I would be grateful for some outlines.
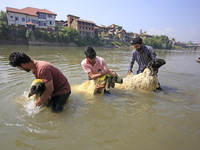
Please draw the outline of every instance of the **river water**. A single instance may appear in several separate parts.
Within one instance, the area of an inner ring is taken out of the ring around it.
[[[83,52],[84,48],[48,47],[7,46],[0,46],[0,146],[1,150],[13,149],[18,150],[67,150],[103,150],[107,149],[118,150],[155,150],[159,149],[166,150],[200,150],[200,63],[195,62],[200,56],[200,51],[186,50],[156,50],[157,55],[161,58],[166,60],[166,64],[160,68],[158,76],[163,90],[149,93],[123,91],[116,89],[112,89],[110,94],[93,96],[83,92],[78,91],[76,87],[87,80],[87,76],[84,72],[80,64],[85,57]],[[8,56],[13,51],[22,51],[29,55],[32,59],[43,60],[50,62],[59,68],[68,79],[72,87],[72,93],[62,113],[58,114],[52,113],[50,108],[43,107],[39,109],[31,107],[33,102],[25,100],[30,85],[34,78],[33,74],[25,72],[9,66],[8,61]],[[97,54],[105,59],[109,68],[114,70],[122,76],[125,77],[129,65],[132,49],[116,49],[96,48]],[[136,73],[137,64],[132,68]]]

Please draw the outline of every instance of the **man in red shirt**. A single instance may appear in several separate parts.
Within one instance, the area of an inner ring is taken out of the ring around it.
[[[33,60],[28,56],[24,53],[20,52],[12,52],[9,57],[10,64],[11,66],[19,68],[20,70],[24,70],[28,72],[32,71],[36,79],[42,79],[45,85],[45,90],[37,101],[35,105],[40,106],[43,104],[50,103],[52,103],[52,111],[55,112],[61,112],[69,97],[71,93],[71,90],[70,85],[67,79],[58,68],[51,64],[51,63],[43,61]]]

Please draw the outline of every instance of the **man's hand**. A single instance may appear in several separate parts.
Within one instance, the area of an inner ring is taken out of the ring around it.
[[[43,101],[39,98],[36,103],[36,106],[41,106],[43,103]]]
[[[113,77],[117,77],[118,76],[116,72],[112,70],[110,70],[109,75],[111,75]]]
[[[127,75],[130,75],[131,73],[131,71],[129,71],[128,70]]]

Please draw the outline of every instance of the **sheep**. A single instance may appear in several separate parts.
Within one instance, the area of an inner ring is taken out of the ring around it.
[[[143,72],[137,75],[129,75],[123,79],[123,84],[115,84],[115,87],[119,89],[126,90],[131,90],[131,91],[135,90],[139,90],[145,92],[151,92],[156,90],[159,86],[159,84],[157,76],[154,72],[157,72],[160,67],[166,63],[163,59],[156,59],[155,61],[151,61],[148,65]]]
[[[78,87],[79,90],[92,94],[96,94],[98,93],[100,94],[109,93],[110,87],[112,87],[113,88],[115,83],[123,84],[123,80],[120,75],[114,72],[113,72],[115,75],[111,77],[110,75],[105,75],[102,77],[95,80],[90,80],[86,81],[79,86]]]
[[[200,56],[197,60],[198,63],[200,63]]]

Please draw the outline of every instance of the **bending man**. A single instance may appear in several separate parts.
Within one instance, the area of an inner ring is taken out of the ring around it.
[[[138,63],[139,67],[137,71],[137,74],[142,73],[147,66],[150,61],[154,61],[155,60],[157,55],[154,50],[153,47],[147,45],[143,45],[143,42],[141,38],[139,37],[138,37],[134,39],[131,43],[134,47],[135,48],[132,53],[131,57],[131,61],[129,67],[129,72],[128,70],[127,75],[130,75],[132,71],[133,65],[135,61]],[[156,89],[162,90],[161,89],[160,85],[159,83],[159,88]],[[157,72],[154,73],[157,74]]]
[[[98,78],[103,77],[105,75],[109,75],[113,76],[115,75],[111,73],[114,71],[108,69],[107,65],[105,61],[102,57],[96,56],[96,53],[92,46],[88,46],[86,47],[84,52],[86,57],[81,63],[82,67],[87,74],[88,74],[89,78],[89,80],[94,80]],[[110,86],[114,87],[114,83],[113,85]],[[102,88],[104,87],[100,87],[98,88]]]
[[[62,111],[65,104],[71,93],[71,90],[70,85],[67,79],[58,68],[51,64],[51,63],[43,61],[33,60],[23,52],[12,52],[9,57],[9,63],[11,66],[16,67],[22,70],[29,72],[31,71],[34,75],[36,79],[42,79],[45,84],[45,89],[43,93],[37,101],[36,104],[37,106],[41,106],[42,104],[46,104],[47,102],[52,104],[52,111],[55,112],[60,112]]]

